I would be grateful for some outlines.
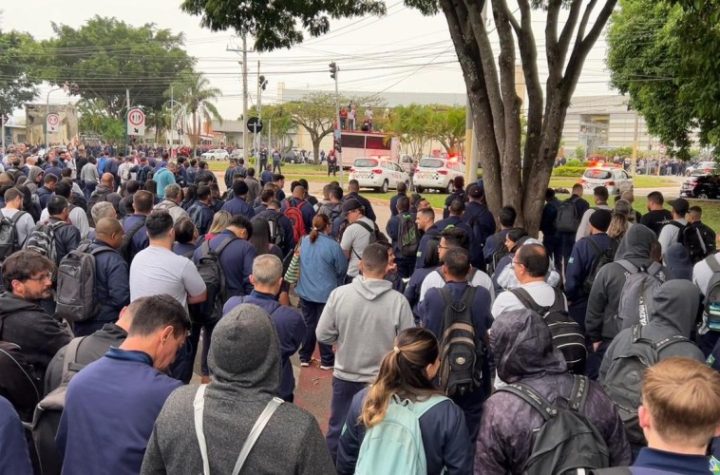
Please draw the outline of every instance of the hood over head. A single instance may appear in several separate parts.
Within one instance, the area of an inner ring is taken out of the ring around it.
[[[694,265],[687,250],[682,243],[676,242],[669,246],[665,253],[664,258],[669,279],[681,279],[692,280],[693,269]]]
[[[275,396],[280,382],[280,362],[279,343],[272,323],[268,313],[256,305],[248,304],[241,304],[222,317],[213,332],[208,359],[208,366],[213,376],[212,387],[217,389],[239,391],[245,393],[264,393]]]
[[[650,262],[651,247],[657,242],[657,237],[651,229],[641,224],[633,224],[627,231],[620,242],[617,249],[614,260],[617,261],[623,259],[628,260],[636,266],[648,266]]]
[[[353,288],[361,297],[367,300],[372,301],[378,298],[385,293],[392,290],[392,283],[386,280],[372,279],[368,279],[361,275],[355,278],[352,282]]]
[[[39,167],[37,166],[30,166],[29,169],[28,175],[28,179],[31,183],[35,184],[38,175],[45,172]]]
[[[503,382],[513,383],[528,377],[535,377],[547,374],[557,374],[566,372],[567,368],[565,360],[561,352],[553,348],[551,334],[547,325],[539,315],[527,309],[506,311],[498,317],[493,324],[490,331],[490,346],[495,358],[498,375]]]
[[[696,285],[688,280],[678,279],[667,281],[654,291],[653,305],[649,306],[650,314],[650,321],[648,326],[670,326],[680,335],[689,338],[695,325],[700,299],[700,292]]]

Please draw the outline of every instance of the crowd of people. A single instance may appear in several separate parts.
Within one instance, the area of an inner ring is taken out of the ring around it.
[[[611,200],[605,187],[595,187],[590,205],[577,185],[563,202],[549,188],[537,238],[518,225],[518,211],[507,205],[493,215],[486,203],[483,181],[466,185],[459,177],[441,212],[401,184],[390,202],[390,220],[383,224],[356,181],[325,184],[321,197],[314,197],[305,178],[286,184],[284,176],[233,161],[220,181],[202,161],[141,155],[122,157],[105,150],[83,163],[70,153],[52,151],[43,159],[12,149],[2,158],[5,171],[0,176],[0,447],[0,473],[24,474],[297,473],[559,474],[570,473],[718,473],[716,438],[720,431],[720,255],[715,253],[715,232],[702,222],[702,209],[678,198],[666,205],[662,193],[650,193],[646,215],[632,210],[632,192]],[[314,415],[294,404],[297,381],[311,365],[333,375],[328,428],[324,435]]]

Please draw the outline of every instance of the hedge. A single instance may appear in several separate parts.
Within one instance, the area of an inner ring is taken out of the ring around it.
[[[551,176],[560,177],[581,177],[586,169],[586,167],[582,166],[561,166],[554,169]]]

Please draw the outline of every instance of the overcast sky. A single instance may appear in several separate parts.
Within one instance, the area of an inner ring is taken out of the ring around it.
[[[465,93],[465,86],[443,15],[425,17],[396,0],[388,0],[388,14],[384,17],[366,17],[331,22],[330,32],[323,37],[306,39],[304,43],[291,49],[262,54],[250,53],[249,60],[251,104],[255,101],[257,77],[257,60],[261,61],[262,72],[270,82],[263,95],[263,103],[275,102],[279,83],[284,82],[286,88],[332,89],[333,85],[327,71],[328,63],[335,58],[340,68],[340,89],[375,93],[383,91],[438,92]],[[198,59],[197,69],[206,74],[212,84],[223,91],[224,97],[217,102],[223,117],[234,119],[242,112],[242,86],[238,53],[225,51],[227,47],[240,47],[240,41],[230,31],[214,33],[200,26],[199,19],[180,11],[178,0],[65,0],[58,2],[43,0],[16,0],[2,5],[1,27],[4,32],[12,29],[31,32],[38,40],[52,37],[51,21],[78,27],[93,15],[112,16],[136,26],[147,22],[185,34],[187,52]],[[590,54],[576,91],[577,96],[609,94],[609,77],[605,67],[606,44],[601,39]],[[539,13],[534,22],[538,47],[544,49],[543,20]],[[51,95],[51,103],[67,102],[61,91]],[[41,86],[41,96],[44,100],[47,89]],[[541,50],[537,57],[545,58]]]

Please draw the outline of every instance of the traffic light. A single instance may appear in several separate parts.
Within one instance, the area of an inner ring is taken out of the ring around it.
[[[260,75],[258,78],[258,83],[261,89],[264,90],[265,90],[268,83],[264,75]]]
[[[329,67],[330,75],[332,79],[336,79],[338,69],[337,66],[335,62],[331,62],[329,65]]]

